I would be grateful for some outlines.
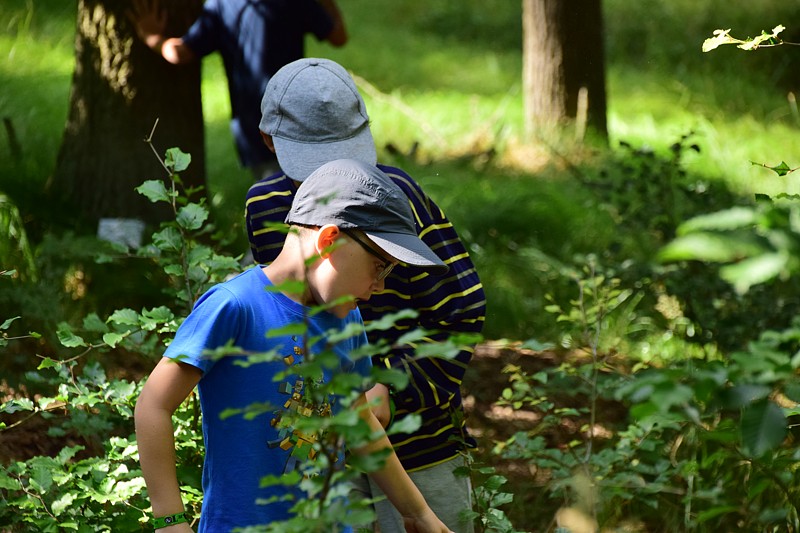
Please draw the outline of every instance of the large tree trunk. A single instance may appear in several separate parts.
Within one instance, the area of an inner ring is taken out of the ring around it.
[[[184,66],[173,66],[151,51],[137,37],[124,12],[131,7],[128,0],[79,0],[75,46],[75,69],[71,90],[69,114],[51,187],[77,222],[94,224],[99,218],[136,218],[152,223],[162,220],[169,214],[158,204],[152,204],[133,189],[147,179],[161,179],[167,175],[144,140],[159,119],[153,142],[161,157],[167,148],[176,146],[192,155],[192,165],[180,176],[185,184],[192,186],[205,185],[204,135],[200,87],[200,63]],[[168,35],[181,35],[199,13],[203,0],[172,0],[163,3],[170,23]]]
[[[587,126],[603,137],[607,137],[604,49],[601,0],[523,0],[523,77],[525,128],[528,136],[539,129],[549,129],[574,121],[580,133]]]

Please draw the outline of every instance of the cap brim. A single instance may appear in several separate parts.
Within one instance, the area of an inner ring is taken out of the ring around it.
[[[405,264],[425,270],[435,275],[443,275],[450,269],[418,236],[401,233],[385,233],[366,230],[364,233],[377,245],[388,254]]]
[[[298,181],[303,181],[316,170],[323,165],[332,161],[345,158],[357,160],[372,165],[377,163],[376,149],[372,135],[368,126],[354,136],[344,140],[321,143],[307,143],[279,137],[272,137],[278,161],[283,172],[292,179]]]

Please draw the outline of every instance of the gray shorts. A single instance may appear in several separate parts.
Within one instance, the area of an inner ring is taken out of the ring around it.
[[[464,458],[458,457],[438,465],[408,474],[420,491],[435,514],[455,533],[474,533],[473,523],[460,517],[462,511],[472,509],[471,488],[469,477],[457,476],[452,472],[457,468],[465,465]],[[400,515],[381,490],[368,476],[364,475],[356,483],[354,489],[357,495],[382,499],[374,504],[378,525],[374,530],[382,533],[405,533],[402,519]]]

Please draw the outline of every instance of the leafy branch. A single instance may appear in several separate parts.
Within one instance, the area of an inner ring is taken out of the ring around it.
[[[752,165],[762,167],[774,171],[777,175],[782,177],[787,175],[795,171],[800,167],[791,168],[788,164],[783,161],[779,164],[775,166],[770,166],[766,164],[750,161]]]
[[[713,32],[714,37],[708,38],[703,42],[702,49],[703,52],[708,52],[726,44],[733,44],[742,50],[752,51],[760,48],[784,45],[800,45],[799,43],[785,41],[777,35],[786,29],[783,25],[778,25],[768,33],[762,30],[761,34],[754,38],[740,39],[732,37],[730,34],[731,29],[718,29]]]

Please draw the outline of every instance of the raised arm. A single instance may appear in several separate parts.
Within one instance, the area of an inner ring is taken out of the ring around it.
[[[167,61],[173,64],[187,63],[195,60],[196,56],[192,50],[184,44],[182,39],[177,37],[168,37],[164,35],[167,22],[166,14],[161,7],[158,0],[133,0],[132,8],[127,11],[127,16],[134,26],[139,37],[149,48],[160,55]]]

